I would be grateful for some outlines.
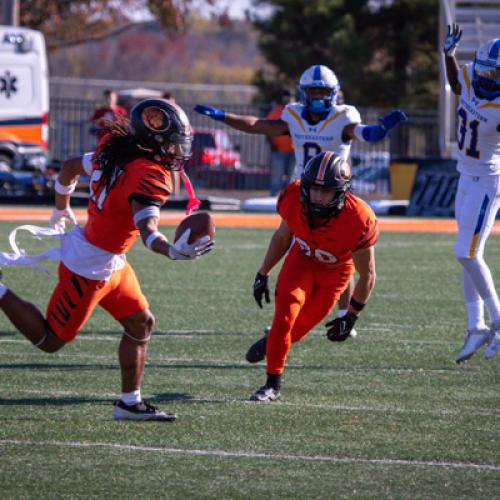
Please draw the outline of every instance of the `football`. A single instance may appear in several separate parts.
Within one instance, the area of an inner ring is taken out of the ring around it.
[[[191,233],[188,240],[189,245],[207,234],[212,239],[214,238],[215,228],[213,220],[210,214],[206,212],[197,212],[190,215],[182,220],[177,227],[175,231],[174,242],[178,240],[185,230],[189,228],[191,229]]]

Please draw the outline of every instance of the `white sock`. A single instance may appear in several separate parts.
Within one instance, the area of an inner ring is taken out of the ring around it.
[[[347,313],[347,309],[339,309],[337,315],[337,317],[342,317],[346,315]]]
[[[500,318],[500,302],[495,287],[491,273],[489,268],[480,255],[472,259],[462,258],[458,259],[467,272],[478,294],[483,300],[491,320],[496,322],[496,318]]]
[[[485,329],[486,327],[484,320],[483,307],[483,303],[482,299],[477,301],[471,302],[466,303],[466,307],[468,324],[468,330]]]
[[[2,299],[6,293],[8,289],[6,286],[1,283],[0,284],[0,299]]]
[[[130,406],[141,402],[142,401],[141,396],[141,391],[139,388],[138,390],[130,392],[125,392],[127,393],[122,392],[120,398],[126,405]]]

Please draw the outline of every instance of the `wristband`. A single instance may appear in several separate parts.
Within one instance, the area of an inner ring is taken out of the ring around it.
[[[134,222],[137,227],[137,223],[146,218],[153,217],[158,217],[160,216],[160,212],[159,207],[155,206],[149,206],[142,209],[135,213],[134,218]]]
[[[74,192],[77,184],[77,180],[72,183],[68,185],[64,185],[60,183],[59,179],[57,178],[55,182],[55,184],[54,188],[56,192],[57,193],[63,195],[68,195]]]
[[[349,304],[354,310],[358,312],[362,311],[366,304],[361,303],[357,301],[354,297],[351,297]]]
[[[155,231],[149,235],[145,242],[145,246],[149,249],[152,250],[152,245],[155,240],[159,238],[161,238],[166,241],[168,241],[166,237],[160,232],[159,231]]]

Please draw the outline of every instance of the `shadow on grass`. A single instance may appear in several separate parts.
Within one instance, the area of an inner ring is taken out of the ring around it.
[[[95,364],[76,364],[54,363],[13,363],[9,364],[5,363],[0,365],[0,369],[20,369],[24,370],[27,369],[40,371],[59,370],[75,371],[76,370],[80,371],[87,370],[118,370],[118,364],[113,365]]]
[[[112,404],[115,400],[107,399],[102,399],[78,397],[49,397],[37,398],[32,397],[28,398],[14,398],[10,399],[0,398],[0,406],[67,406],[87,404],[97,404],[101,405],[105,404],[108,405]]]
[[[111,405],[115,402],[117,398],[99,398],[77,397],[30,397],[28,398],[11,398],[13,399],[0,398],[0,406],[67,406],[91,404],[96,405]],[[184,401],[192,399],[194,397],[187,393],[161,393],[145,400],[158,402],[165,401]]]
[[[192,336],[207,337],[211,336],[220,337],[226,336],[237,337],[248,337],[248,332],[239,332],[223,331],[196,329],[191,330],[187,329],[174,329],[170,330],[158,331],[153,331],[153,337],[179,337],[186,336],[190,337]],[[118,340],[122,337],[122,332],[118,330],[117,331],[102,329],[104,330],[82,330],[79,335],[80,336],[90,337],[98,335],[109,336],[116,336]]]
[[[13,337],[20,334],[18,334],[14,330],[12,331],[0,331],[0,337]]]

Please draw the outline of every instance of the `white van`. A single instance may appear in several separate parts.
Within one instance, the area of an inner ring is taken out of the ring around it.
[[[10,26],[0,26],[0,171],[21,170],[44,170],[48,146],[48,129],[49,95],[48,67],[44,37],[41,32],[25,28]]]

